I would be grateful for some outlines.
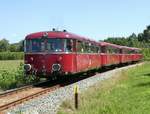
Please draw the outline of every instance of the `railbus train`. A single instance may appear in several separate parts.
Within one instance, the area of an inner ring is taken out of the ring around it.
[[[135,62],[140,61],[142,58],[142,54],[140,54],[140,50],[139,48],[135,48],[117,45],[105,42],[97,42],[88,38],[77,35],[66,31],[67,30],[59,31],[58,31],[54,29],[51,31],[39,32],[30,34],[26,36],[24,44],[25,58],[25,63],[24,67],[26,75],[27,74],[33,74],[39,77],[52,78],[56,76],[63,76],[71,74],[75,74],[81,72],[85,72],[90,70],[109,66],[114,65],[119,65],[119,64]]]

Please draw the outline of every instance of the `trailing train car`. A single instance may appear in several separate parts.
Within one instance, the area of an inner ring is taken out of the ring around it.
[[[120,64],[120,57],[119,52],[120,54],[120,49],[118,45],[113,44],[105,42],[100,42],[101,50],[101,56],[102,60],[101,58],[102,64],[102,66],[108,66]]]
[[[143,55],[141,53],[141,49],[137,48],[132,48],[132,61],[135,62],[136,62],[142,59],[143,57]]]
[[[25,63],[24,67],[26,75],[31,74],[35,75],[38,77],[52,78],[54,77],[61,76],[83,72],[90,70],[108,66],[121,64],[122,63],[128,63],[134,61],[139,61],[142,57],[141,53],[140,55],[139,53],[139,49],[137,48],[130,48],[125,46],[121,46],[109,43],[103,42],[97,42],[81,36],[71,33],[67,32],[66,30],[62,31],[57,31],[54,29],[51,31],[39,32],[30,34],[26,36],[24,43],[25,59]]]
[[[121,60],[120,58],[121,63],[131,63],[132,61],[132,55],[133,57],[132,53],[133,55],[132,51],[133,53],[133,48],[125,46],[120,46],[120,48]]]
[[[141,53],[141,49],[137,48],[130,47],[124,46],[120,46],[121,59],[121,63],[130,63],[140,61],[142,58],[143,57]]]
[[[26,74],[33,74],[37,76],[43,76],[49,78],[52,76],[55,76],[60,74],[63,75],[72,74],[89,70],[90,69],[100,68],[101,66],[100,46],[99,43],[88,39],[68,32],[64,30],[65,31],[56,31],[54,28],[53,31],[41,32],[35,33],[28,35],[25,39],[25,64],[24,66]]]

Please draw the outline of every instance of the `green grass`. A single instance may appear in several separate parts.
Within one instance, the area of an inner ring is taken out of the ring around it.
[[[150,107],[149,109],[150,103],[150,63],[149,63],[144,64],[144,65],[129,69],[130,70],[124,71],[123,71],[115,76],[102,82],[90,88],[86,91],[83,93],[78,96],[80,96],[79,105],[79,109],[75,111],[74,104],[74,100],[70,101],[68,100],[64,102],[63,103],[60,108],[58,112],[58,114],[149,114],[150,112]]]
[[[16,68],[19,67],[20,63],[23,63],[23,60],[0,60],[0,72],[2,70],[6,70],[10,72],[13,72],[18,69]]]

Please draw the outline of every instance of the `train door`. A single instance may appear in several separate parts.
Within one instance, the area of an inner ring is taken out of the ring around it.
[[[106,66],[107,64],[107,51],[106,53],[107,49],[106,51],[106,46],[101,46],[101,50],[102,54],[101,52],[101,58],[102,66]]]
[[[76,43],[76,50],[77,48],[76,53],[76,60],[77,68],[77,72],[80,72],[88,70],[89,62],[89,57],[87,53],[85,51],[85,45],[83,44],[86,44],[82,41],[77,40]]]

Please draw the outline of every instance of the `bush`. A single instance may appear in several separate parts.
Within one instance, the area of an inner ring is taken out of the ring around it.
[[[23,65],[22,62],[15,72],[12,72],[14,73],[7,71],[9,70],[1,70],[0,73],[0,88],[4,90],[10,89],[22,86],[28,84],[35,82],[35,78],[34,76],[30,76],[26,77],[24,74]]]
[[[0,52],[0,60],[22,60],[24,57],[24,52]]]

